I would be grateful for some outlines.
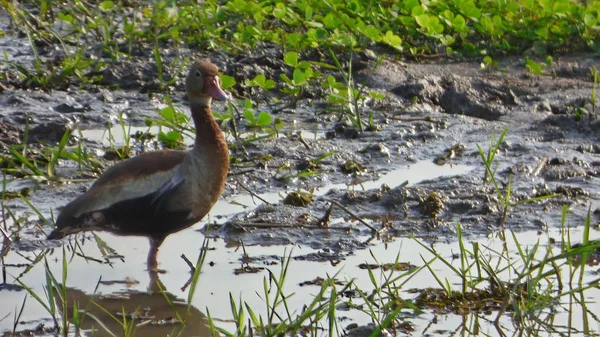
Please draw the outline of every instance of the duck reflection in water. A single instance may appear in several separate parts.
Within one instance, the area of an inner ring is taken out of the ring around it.
[[[156,272],[149,272],[150,282],[147,292],[136,290],[125,290],[108,294],[89,294],[74,288],[67,288],[67,318],[72,319],[74,307],[79,311],[80,327],[74,331],[76,336],[93,336],[100,337],[127,336],[131,335],[149,337],[184,336],[195,336],[200,337],[211,336],[207,317],[197,309],[171,293],[167,291]],[[58,293],[60,289],[55,289],[55,298],[57,303],[61,303]],[[114,282],[101,282],[101,284],[114,283]],[[71,329],[76,329],[72,324]],[[128,328],[132,333],[128,334]]]

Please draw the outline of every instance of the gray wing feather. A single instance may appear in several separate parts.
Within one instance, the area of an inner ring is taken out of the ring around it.
[[[163,206],[164,202],[168,199],[168,196],[178,188],[185,180],[183,177],[178,176],[174,176],[165,183],[155,192],[154,192],[151,200],[151,204],[156,211],[160,210]]]

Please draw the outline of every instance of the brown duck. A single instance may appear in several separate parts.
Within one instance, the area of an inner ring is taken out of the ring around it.
[[[218,125],[213,118],[211,112],[211,99],[226,100],[228,95],[221,89],[217,67],[206,59],[193,63],[185,83],[186,90],[196,131],[194,147],[189,151],[164,150],[145,153],[112,166],[97,180],[87,192],[65,206],[57,218],[55,230],[49,234],[48,239],[59,239],[71,234],[83,231],[96,230],[107,231],[121,235],[132,235],[147,236],[151,242],[147,260],[149,270],[157,269],[157,255],[159,247],[168,235],[188,227],[201,220],[210,210],[217,201],[224,187],[229,167],[229,154],[226,141]]]

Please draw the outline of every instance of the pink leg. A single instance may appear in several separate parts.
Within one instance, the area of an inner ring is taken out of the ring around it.
[[[150,238],[150,248],[148,253],[147,262],[147,267],[149,271],[153,271],[157,270],[158,265],[157,256],[159,248],[159,247],[162,243],[164,239],[163,238],[159,239],[154,238]]]
[[[153,293],[159,293],[162,289],[166,289],[159,279],[159,275],[157,271],[154,271],[149,269],[148,272],[149,276],[149,280],[150,280],[148,288],[148,292]]]

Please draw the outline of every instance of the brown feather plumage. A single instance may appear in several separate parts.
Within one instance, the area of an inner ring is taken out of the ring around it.
[[[47,238],[57,239],[73,233],[89,230],[103,230],[124,235],[142,235],[150,238],[151,248],[148,257],[148,268],[156,268],[156,256],[158,248],[166,236],[189,226],[203,218],[217,201],[224,187],[229,165],[229,155],[226,141],[210,110],[211,99],[226,99],[227,95],[222,91],[218,77],[218,68],[206,58],[193,63],[186,79],[186,90],[196,130],[196,140],[193,149],[187,152],[167,150],[145,153],[115,165],[106,171],[92,186],[87,192],[64,207],[56,220],[56,228]]]

